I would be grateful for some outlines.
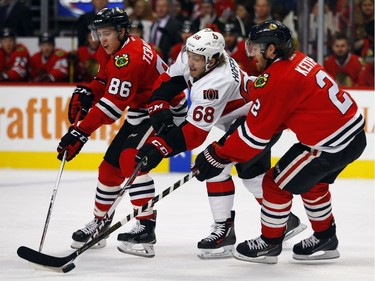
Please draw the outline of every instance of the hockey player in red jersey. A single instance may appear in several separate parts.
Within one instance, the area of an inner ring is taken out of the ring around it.
[[[246,46],[248,55],[256,58],[258,70],[263,71],[254,83],[251,92],[252,105],[243,124],[221,145],[215,142],[198,155],[193,169],[199,169],[198,179],[203,181],[217,175],[232,161],[243,162],[253,158],[265,148],[275,133],[288,128],[295,133],[299,141],[285,153],[274,167],[267,171],[262,183],[263,195],[261,217],[261,236],[238,244],[234,256],[241,260],[263,263],[277,263],[278,257],[282,250],[282,242],[294,194],[300,194],[314,233],[310,237],[293,246],[293,258],[300,260],[317,260],[339,258],[335,221],[332,212],[331,197],[329,186],[343,169],[361,155],[366,145],[366,137],[364,131],[364,119],[355,102],[348,93],[341,89],[323,67],[304,54],[293,50],[290,30],[283,24],[277,21],[271,20],[259,24],[252,27]]]
[[[68,65],[67,52],[59,48],[55,48],[55,40],[54,36],[46,32],[39,35],[39,43],[40,51],[33,55],[30,60],[30,80],[33,82],[68,82]]]
[[[16,38],[14,32],[8,28],[4,28],[1,32],[0,36],[1,40],[0,46],[0,82],[19,82],[27,80],[27,73],[30,56],[27,48],[23,45],[16,42]]]
[[[134,159],[138,149],[154,132],[151,125],[146,106],[147,101],[150,96],[153,85],[158,76],[166,70],[167,66],[150,46],[141,39],[128,34],[130,24],[129,17],[123,9],[117,8],[105,8],[98,13],[90,27],[95,38],[100,41],[101,45],[98,50],[99,72],[92,82],[86,87],[78,86],[74,92],[69,105],[69,120],[73,124],[68,131],[62,138],[57,148],[59,160],[63,158],[63,153],[67,150],[67,161],[73,159],[79,152],[90,136],[96,129],[105,124],[111,124],[121,117],[127,108],[127,118],[108,148],[99,169],[98,184],[96,190],[94,213],[94,219],[83,228],[73,233],[73,248],[78,248],[86,242],[94,232],[99,222],[107,212],[121,190],[121,184],[133,174],[135,164]],[[131,254],[150,257],[155,255],[153,245],[156,241],[155,233],[156,215],[152,208],[140,214],[133,229],[129,233],[118,234],[118,240],[122,243],[117,247],[120,251]],[[141,206],[154,197],[155,189],[153,179],[146,173],[138,175],[129,189],[130,200],[134,206]],[[187,109],[187,103],[182,94],[182,98],[176,98],[175,106],[182,112]],[[106,243],[105,238],[96,247],[104,247]],[[79,125],[74,124],[75,119],[83,119]],[[102,230],[107,229],[110,225],[109,221]]]
[[[250,105],[247,101],[249,100],[248,86],[255,77],[249,77],[240,69],[238,65],[224,50],[224,39],[222,35],[209,29],[203,29],[187,39],[186,45],[177,58],[176,62],[170,66],[168,72],[159,77],[148,106],[151,120],[156,132],[163,125],[167,129],[142,147],[137,155],[138,161],[146,156],[148,160],[146,165],[142,167],[142,171],[149,171],[157,165],[163,157],[170,157],[183,151],[194,149],[203,143],[214,126],[224,129],[228,129],[236,118],[243,116],[247,113]],[[198,257],[206,259],[231,257],[233,246],[236,241],[234,226],[234,219],[235,213],[232,209],[235,189],[230,173],[232,166],[228,166],[223,173],[207,182],[207,190],[212,213],[215,222],[211,234],[198,243],[199,252]],[[235,166],[245,185],[254,195],[259,202],[262,197],[261,183],[264,172],[270,168],[270,153],[268,149],[255,161]],[[169,104],[172,97],[187,87],[189,88],[191,104],[185,122],[178,126],[174,124]],[[300,228],[299,218],[295,217],[289,228],[290,237],[296,234],[305,228]],[[277,141],[278,136],[273,140]],[[221,140],[225,142],[225,137]]]

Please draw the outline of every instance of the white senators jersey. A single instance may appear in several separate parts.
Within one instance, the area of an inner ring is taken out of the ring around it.
[[[189,88],[191,105],[188,111],[186,119],[190,124],[207,132],[211,130],[213,126],[217,126],[223,129],[227,129],[236,118],[247,114],[250,105],[247,104],[250,98],[247,90],[252,82],[249,76],[241,70],[236,62],[225,52],[225,63],[216,67],[197,80],[190,76],[187,55],[186,51],[181,51],[174,64],[172,64],[167,72],[171,77],[178,76],[183,76]],[[186,141],[189,142],[188,138]]]

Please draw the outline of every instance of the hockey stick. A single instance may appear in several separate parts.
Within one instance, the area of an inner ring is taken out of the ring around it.
[[[146,210],[181,186],[194,177],[197,173],[197,171],[192,171],[181,179],[170,186],[156,196],[154,197],[145,204],[139,207],[134,209],[132,213],[128,214],[125,218],[115,224],[105,231],[100,233],[99,235],[69,255],[64,257],[57,257],[38,252],[30,248],[23,246],[19,247],[17,251],[18,256],[28,261],[37,265],[45,270],[65,273],[70,271],[75,268],[73,261],[81,254],[103,239],[105,237],[109,235],[128,222],[138,215],[140,213]]]
[[[46,218],[42,235],[41,240],[39,246],[39,252],[41,252],[43,247],[46,235],[50,220],[51,215],[55,200],[60,181],[64,167],[66,161],[67,151],[65,151],[63,155],[63,156],[58,174],[55,184],[50,201],[50,202]]]

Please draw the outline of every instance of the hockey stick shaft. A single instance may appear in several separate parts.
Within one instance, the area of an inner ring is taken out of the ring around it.
[[[101,233],[96,237],[69,255],[65,257],[58,257],[47,255],[24,246],[18,248],[17,254],[22,258],[30,262],[49,267],[56,268],[60,268],[72,262],[81,254],[99,242],[105,237],[109,235],[128,222],[135,217],[140,213],[145,210],[146,210],[190,180],[196,175],[196,170],[186,175],[181,179],[166,189],[161,193],[154,197],[145,204],[139,207],[134,209],[132,213],[128,214],[125,218],[115,224],[105,231]]]
[[[43,247],[46,235],[50,220],[51,215],[59,185],[62,174],[64,167],[66,161],[67,151],[65,151],[62,159],[60,167],[55,184],[50,201],[50,202],[46,218],[40,243],[39,246],[39,252],[41,252]]]

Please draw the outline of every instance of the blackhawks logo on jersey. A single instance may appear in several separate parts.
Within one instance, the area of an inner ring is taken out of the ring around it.
[[[255,80],[254,85],[255,88],[263,88],[267,83],[269,78],[269,74],[266,73],[261,75]]]
[[[124,55],[119,55],[115,56],[114,61],[115,66],[118,68],[120,68],[128,65],[130,60],[129,55],[127,54],[122,54]]]

